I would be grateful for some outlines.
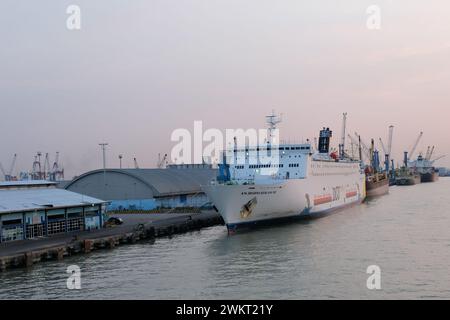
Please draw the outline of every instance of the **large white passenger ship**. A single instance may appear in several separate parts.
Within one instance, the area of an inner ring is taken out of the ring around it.
[[[360,170],[360,161],[351,159],[345,155],[344,148],[345,138],[345,113],[342,142],[339,146],[339,154],[330,151],[330,140],[333,132],[328,128],[324,128],[320,132],[317,150],[313,149],[311,143],[293,144],[279,144],[275,145],[270,142],[271,133],[275,126],[274,115],[269,116],[269,138],[267,143],[252,147],[239,147],[235,145],[231,149],[224,150],[218,178],[209,185],[202,186],[204,191],[222,216],[229,230],[233,231],[242,226],[250,226],[276,219],[323,213],[361,202],[365,197],[365,174]]]

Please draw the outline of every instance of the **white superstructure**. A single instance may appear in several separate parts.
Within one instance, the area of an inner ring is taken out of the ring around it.
[[[269,143],[252,147],[234,147],[224,151],[223,162],[220,167],[220,175],[217,180],[208,185],[202,187],[205,192],[223,217],[228,228],[232,230],[241,225],[249,225],[268,220],[301,215],[310,215],[324,212],[360,202],[365,198],[365,176],[361,170],[359,161],[352,160],[334,153],[329,154],[329,143],[332,132],[327,128],[323,128],[319,140],[318,150],[314,151],[310,143],[296,144],[283,144],[273,145]]]

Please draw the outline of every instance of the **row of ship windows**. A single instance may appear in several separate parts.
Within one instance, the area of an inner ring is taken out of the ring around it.
[[[284,166],[284,164],[261,164],[259,165],[249,165],[249,169],[268,168],[283,168]],[[290,166],[288,167],[299,167],[299,163],[292,163],[288,165]],[[237,165],[236,164],[235,169],[243,169],[246,167],[243,165]]]
[[[258,165],[249,165],[250,170],[251,169],[264,168],[281,168],[285,165],[281,164],[262,164]]]
[[[259,151],[278,150],[310,150],[310,147],[308,146],[303,146],[301,147],[288,147],[270,148],[264,148],[248,149],[242,150],[234,149],[234,152],[238,152],[246,151],[244,152],[253,151]]]
[[[349,166],[341,166],[326,164],[320,165],[316,164],[312,164],[312,168],[326,168],[343,169],[352,169],[356,167],[356,166],[353,165]]]

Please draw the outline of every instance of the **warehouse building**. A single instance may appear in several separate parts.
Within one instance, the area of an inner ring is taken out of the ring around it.
[[[106,202],[98,199],[61,189],[56,188],[56,183],[47,181],[13,181],[0,183],[0,242],[29,239],[50,236],[63,233],[101,228],[103,224],[103,218]]]
[[[108,210],[149,210],[157,208],[200,207],[208,203],[208,199],[201,189],[201,185],[208,184],[217,176],[217,169],[205,164],[197,165],[172,165],[165,169],[101,169],[88,172],[76,178],[64,187],[68,190],[84,194],[97,198],[108,200]]]

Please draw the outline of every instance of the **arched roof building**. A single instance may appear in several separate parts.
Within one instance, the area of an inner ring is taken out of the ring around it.
[[[216,177],[218,171],[209,166],[187,167],[176,166],[165,169],[101,169],[88,172],[77,177],[64,186],[65,189],[108,201],[117,200],[121,201],[128,200],[137,200],[166,198],[176,198],[203,194],[200,186],[208,183]]]

